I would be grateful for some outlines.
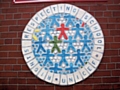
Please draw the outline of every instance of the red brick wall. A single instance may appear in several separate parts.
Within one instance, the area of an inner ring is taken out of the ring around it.
[[[12,0],[0,0],[0,90],[92,90],[98,90],[96,89],[105,90],[110,90],[108,89],[115,90],[120,89],[120,0],[108,0],[108,2],[72,2],[70,3],[86,10],[96,17],[96,18],[99,22],[102,28],[105,38],[105,51],[104,56],[100,65],[96,71],[90,77],[83,81],[79,83],[72,86],[64,87],[57,86],[46,83],[43,81],[35,77],[32,73],[28,68],[23,58],[21,51],[21,36],[24,29],[27,23],[36,12],[45,7],[52,4],[57,4],[55,3],[48,3],[28,4],[14,4],[13,5]]]

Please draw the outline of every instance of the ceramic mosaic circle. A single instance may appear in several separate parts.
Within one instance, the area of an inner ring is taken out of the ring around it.
[[[67,4],[55,4],[57,5],[52,5],[45,8],[36,13],[28,23],[24,30],[22,37],[22,51],[26,62],[31,71],[39,78],[50,83],[56,84],[59,85],[71,85],[81,81],[85,79],[95,71],[99,64],[102,58],[104,50],[104,39],[103,34],[101,28],[95,18],[90,14],[82,9],[79,8],[73,5]]]

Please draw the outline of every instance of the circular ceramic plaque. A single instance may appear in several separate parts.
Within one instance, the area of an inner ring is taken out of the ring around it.
[[[79,8],[73,5],[67,4],[55,4],[57,5],[52,5],[45,8],[36,13],[28,23],[26,26],[22,35],[22,52],[24,56],[24,58],[28,66],[33,73],[39,78],[47,82],[59,85],[71,85],[81,81],[85,79],[93,73],[97,68],[102,58],[104,50],[104,39],[102,31],[100,26],[94,17],[90,14],[82,9]]]

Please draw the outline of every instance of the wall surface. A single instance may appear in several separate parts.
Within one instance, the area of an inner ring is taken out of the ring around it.
[[[10,0],[0,0],[0,90],[120,90],[120,0],[109,0],[106,2],[70,2],[70,3],[79,7],[82,8],[90,13],[97,19],[101,26],[105,37],[105,49],[104,56],[101,63],[98,68],[90,77],[83,81],[72,86],[65,87],[55,86],[57,85],[52,85],[41,80],[34,76],[27,66],[23,58],[23,56],[21,52],[21,36],[24,29],[27,23],[36,12],[40,10],[49,5],[56,4],[58,3],[47,3],[27,4],[15,4]]]

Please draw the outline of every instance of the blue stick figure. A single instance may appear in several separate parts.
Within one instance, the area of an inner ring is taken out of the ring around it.
[[[59,23],[57,22],[57,18],[60,18],[60,16],[54,15],[49,17],[51,18],[49,19],[52,19],[51,26],[55,25],[59,26]]]
[[[52,39],[52,37],[49,32],[54,30],[48,26],[50,25],[46,25],[46,28],[41,31],[45,32],[44,40],[46,40],[47,36],[51,39]]]
[[[74,67],[73,63],[70,63],[70,67],[65,69],[70,71],[70,73],[71,73],[75,72],[73,71],[79,68],[78,67]]]
[[[44,53],[45,51],[45,50],[42,45],[42,44],[46,42],[44,41],[42,41],[42,37],[39,37],[39,41],[35,42],[35,44],[39,44],[39,46],[37,52],[37,53],[40,52],[40,48]]]
[[[56,71],[61,71],[62,69],[58,67],[58,63],[55,63],[55,67],[50,67],[50,70],[52,70],[56,73],[58,72]]]
[[[39,57],[40,56],[37,52],[36,54],[36,47],[33,51],[33,52],[35,56],[35,57]]]
[[[48,49],[46,54],[42,54],[42,56],[46,56],[46,58],[43,64],[44,67],[48,62],[50,65],[53,65],[53,63],[50,59],[50,57],[54,56],[54,54],[50,54],[50,49],[49,51]]]
[[[84,49],[87,48],[89,52],[90,50],[90,49],[88,45],[86,44],[92,41],[87,39],[87,35],[84,35],[84,40],[80,40],[80,42],[83,42],[84,46],[83,44],[82,51],[86,50]]]
[[[62,63],[66,63],[64,64],[68,65],[68,63],[65,57],[68,56],[70,56],[70,54],[65,54],[65,50],[62,50],[62,54],[59,54],[57,55],[62,57],[62,58],[60,62],[59,63],[60,67],[62,64]]]
[[[65,43],[69,43],[69,45],[67,49],[67,53],[70,49],[71,48],[75,53],[75,49],[73,45],[72,45],[75,41],[76,43],[76,40],[72,40],[72,36],[69,36],[69,40],[64,41]]]
[[[67,28],[70,24],[73,26],[74,26],[74,22],[73,22],[72,18],[76,18],[73,16],[72,17],[69,13],[69,15],[63,17],[68,19],[66,24]]]
[[[82,65],[83,67],[84,64],[81,58],[80,57],[80,56],[84,56],[85,54],[80,52],[80,49],[78,49],[77,52],[77,54],[73,54],[73,56],[77,56],[77,58],[75,62],[75,64],[76,66],[79,61]]]
[[[79,31],[83,30],[82,31],[84,30],[84,28],[80,28],[80,25],[78,24],[76,24],[76,28],[73,28],[71,29],[76,31],[76,33],[74,37],[76,39],[78,35],[80,38],[82,38],[82,36]]]

